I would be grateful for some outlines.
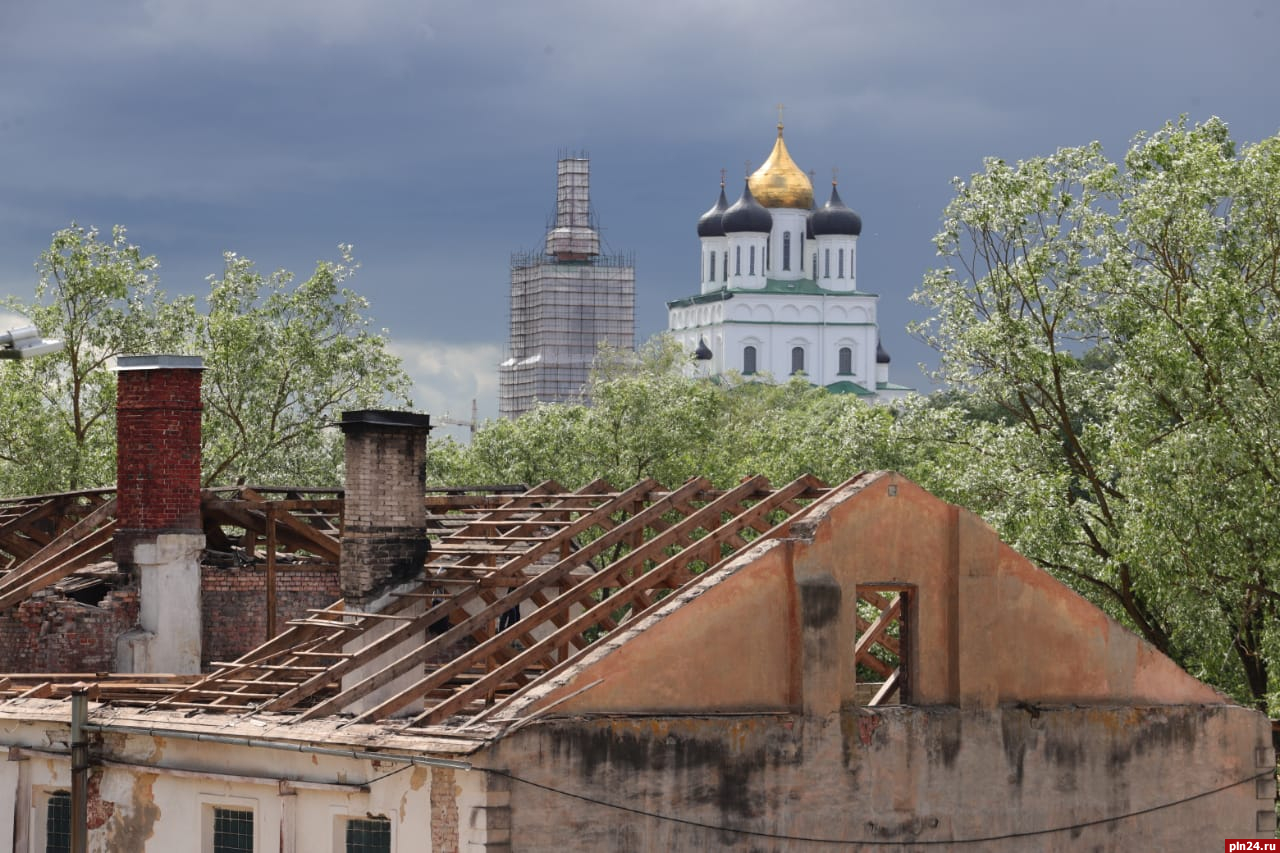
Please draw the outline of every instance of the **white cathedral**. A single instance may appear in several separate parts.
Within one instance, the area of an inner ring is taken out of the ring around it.
[[[830,201],[815,210],[812,182],[788,155],[780,121],[775,145],[766,162],[747,179],[741,198],[729,206],[722,181],[719,201],[698,220],[697,229],[701,244],[701,285],[699,294],[668,302],[669,333],[692,353],[706,375],[719,376],[734,370],[746,377],[768,374],[779,381],[797,373],[835,393],[852,393],[877,403],[902,397],[914,390],[889,382],[889,357],[879,342],[876,294],[857,289],[856,252],[862,225],[859,215],[843,203],[833,180]]]

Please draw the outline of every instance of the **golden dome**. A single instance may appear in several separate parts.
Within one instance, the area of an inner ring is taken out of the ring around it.
[[[783,139],[783,126],[780,121],[777,127],[778,136],[773,149],[765,163],[750,176],[748,181],[752,194],[761,205],[767,208],[794,208],[808,210],[813,207],[813,190],[811,180],[791,159]]]

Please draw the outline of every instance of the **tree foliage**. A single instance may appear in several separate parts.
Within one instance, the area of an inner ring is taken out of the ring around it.
[[[993,159],[967,182],[959,181],[936,244],[951,266],[929,274],[915,298],[933,311],[917,331],[941,353],[940,376],[969,407],[969,417],[935,417],[927,436],[951,461],[924,485],[983,513],[1015,547],[1133,625],[1144,637],[1195,673],[1265,708],[1276,690],[1268,661],[1280,639],[1276,618],[1280,525],[1272,500],[1280,471],[1280,341],[1276,327],[1280,298],[1280,138],[1237,149],[1222,121],[1193,126],[1180,122],[1136,139],[1122,164],[1110,162],[1095,144],[1013,164]]]
[[[657,336],[635,353],[603,351],[586,393],[592,404],[543,404],[518,419],[493,422],[479,430],[468,447],[446,439],[432,442],[431,476],[443,483],[539,482],[550,478],[571,489],[600,477],[617,486],[649,477],[674,486],[694,476],[706,476],[719,486],[729,486],[750,475],[763,474],[779,484],[809,472],[834,484],[868,468],[884,467],[902,460],[895,454],[897,425],[890,410],[811,386],[800,377],[781,385],[730,376],[717,383],[693,375],[686,353],[668,336]]]
[[[313,485],[338,484],[342,448],[335,430],[326,428],[344,408],[361,408],[390,400],[407,406],[408,378],[386,348],[385,337],[370,330],[365,300],[344,286],[356,269],[345,246],[338,261],[319,263],[312,277],[298,283],[286,270],[263,277],[250,260],[227,254],[222,277],[211,277],[207,313],[200,313],[194,296],[170,298],[157,286],[157,261],[129,243],[123,226],[106,235],[74,224],[57,232],[37,263],[38,282],[32,302],[6,298],[2,307],[30,318],[45,336],[66,341],[62,353],[0,365],[0,494],[31,494],[108,485],[115,479],[115,375],[111,369],[117,355],[157,353],[194,354],[204,356],[204,478],[210,484],[241,478]]]

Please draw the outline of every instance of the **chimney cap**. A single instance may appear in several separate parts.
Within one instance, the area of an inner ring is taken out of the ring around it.
[[[336,425],[346,431],[354,428],[377,427],[414,428],[429,431],[431,427],[429,414],[391,410],[367,409],[346,411],[342,412],[341,419]]]
[[[203,360],[201,356],[165,354],[161,355],[121,355],[116,358],[116,372],[140,370],[173,369],[191,369],[204,370]]]

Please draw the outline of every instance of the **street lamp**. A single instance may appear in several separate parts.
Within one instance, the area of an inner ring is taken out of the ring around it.
[[[60,351],[64,345],[62,341],[44,339],[34,325],[0,332],[0,359],[13,359],[28,358]]]

